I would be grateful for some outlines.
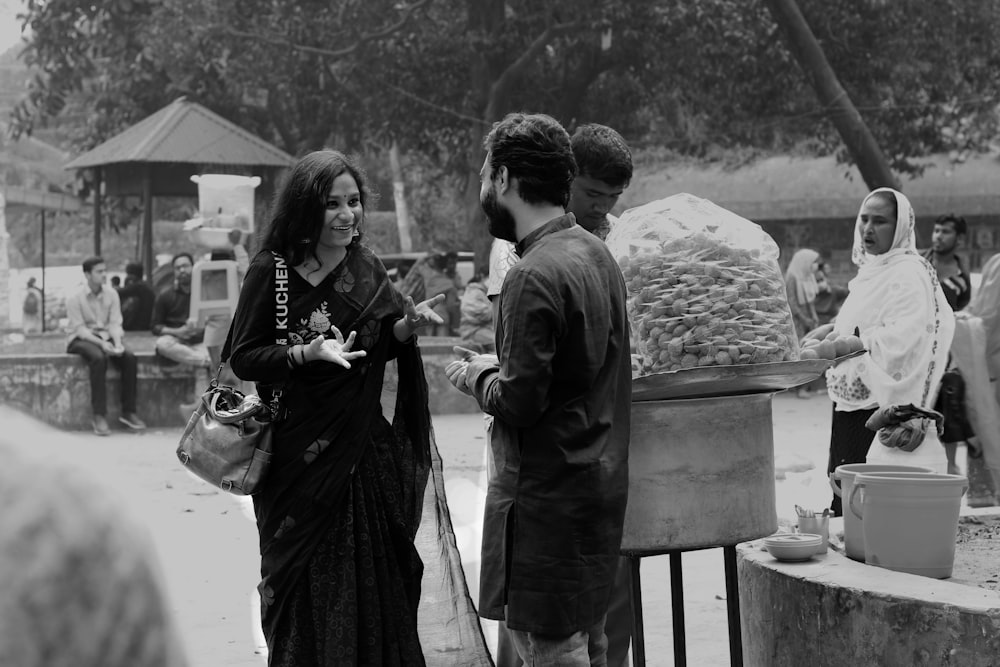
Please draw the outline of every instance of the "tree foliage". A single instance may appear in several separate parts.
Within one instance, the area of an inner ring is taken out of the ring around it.
[[[511,110],[547,111],[572,129],[579,122],[603,122],[618,127],[634,146],[718,160],[777,150],[844,154],[844,145],[783,41],[762,0],[550,0],[209,0],[26,0],[26,19],[32,34],[24,57],[37,73],[28,95],[11,118],[15,133],[28,133],[52,119],[71,126],[74,148],[90,148],[184,94],[295,155],[326,145],[378,157],[394,139],[404,151],[413,208],[425,242],[486,243],[483,225],[476,226],[482,138],[492,123]],[[997,136],[997,96],[1000,89],[1000,5],[990,0],[849,0],[837,3],[798,0],[802,10],[841,82],[897,172],[919,171],[921,155],[948,150],[956,158],[991,147]],[[378,179],[388,183],[377,160],[367,159]]]

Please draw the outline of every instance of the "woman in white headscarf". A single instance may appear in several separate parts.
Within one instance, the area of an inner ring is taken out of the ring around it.
[[[948,353],[955,329],[954,316],[938,282],[934,268],[916,252],[914,212],[906,196],[889,188],[878,188],[865,197],[856,221],[852,259],[859,271],[848,285],[849,293],[832,327],[840,335],[850,335],[857,329],[868,353],[845,361],[827,371],[827,388],[834,405],[828,473],[841,464],[875,462],[925,466],[944,473],[947,460],[933,424],[927,424],[923,441],[911,451],[884,445],[864,424],[879,407],[912,404],[920,408],[933,409],[940,380],[946,368]],[[834,496],[833,511],[841,515],[840,498]]]
[[[982,281],[968,306],[956,314],[956,332],[951,348],[953,362],[965,382],[965,408],[975,436],[975,446],[969,445],[968,472],[971,486],[968,498],[969,506],[986,506],[999,504],[995,493],[1000,489],[1000,381],[1000,275],[1000,253],[990,258],[982,269]],[[985,484],[977,484],[975,478],[985,477]],[[982,466],[990,472],[986,475],[980,475]],[[973,455],[977,449],[981,454],[981,460]]]

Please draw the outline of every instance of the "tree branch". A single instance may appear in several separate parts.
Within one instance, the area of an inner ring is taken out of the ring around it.
[[[228,27],[218,27],[220,31],[228,35],[245,39],[250,39],[278,46],[285,47],[308,53],[320,55],[330,58],[343,58],[355,52],[366,43],[382,39],[391,35],[405,27],[416,11],[430,4],[434,0],[417,0],[399,10],[401,15],[398,21],[373,32],[364,34],[355,42],[351,45],[342,49],[335,50],[298,44],[286,39],[250,32],[238,30]]]
[[[552,40],[578,26],[578,22],[569,22],[551,25],[537,37],[520,56],[503,71],[490,88],[489,99],[486,109],[486,121],[491,122],[495,120],[497,103],[516,82],[517,77],[521,75]]]

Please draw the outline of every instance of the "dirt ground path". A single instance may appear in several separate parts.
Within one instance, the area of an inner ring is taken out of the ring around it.
[[[174,454],[180,429],[154,430],[136,437],[119,431],[107,438],[53,429],[0,405],[1,438],[36,456],[66,463],[98,478],[120,496],[122,508],[147,527],[159,558],[168,595],[193,667],[260,667],[267,662],[255,615],[259,559],[255,527],[249,502],[211,489],[182,469]],[[830,494],[824,474],[830,421],[830,405],[823,396],[804,400],[780,393],[773,401],[776,466],[777,509],[780,522],[790,523],[795,504],[819,509],[829,502]],[[477,591],[479,536],[484,489],[482,417],[474,415],[435,416],[434,425],[445,468],[448,498],[471,589]],[[686,634],[688,665],[729,665],[722,549],[710,549],[683,554]],[[660,555],[642,560],[643,601],[647,662],[652,667],[673,665],[668,558]],[[493,628],[485,624],[488,637]]]

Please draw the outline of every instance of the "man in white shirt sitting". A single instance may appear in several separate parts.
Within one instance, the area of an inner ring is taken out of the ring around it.
[[[89,366],[93,429],[96,435],[106,436],[111,433],[107,420],[106,373],[108,361],[117,365],[121,375],[121,414],[118,420],[132,431],[142,431],[146,426],[136,413],[137,363],[135,355],[124,347],[120,300],[117,292],[107,287],[107,269],[105,261],[99,257],[90,257],[82,263],[87,285],[80,291],[68,298],[66,303],[69,335],[67,352],[81,356]]]

